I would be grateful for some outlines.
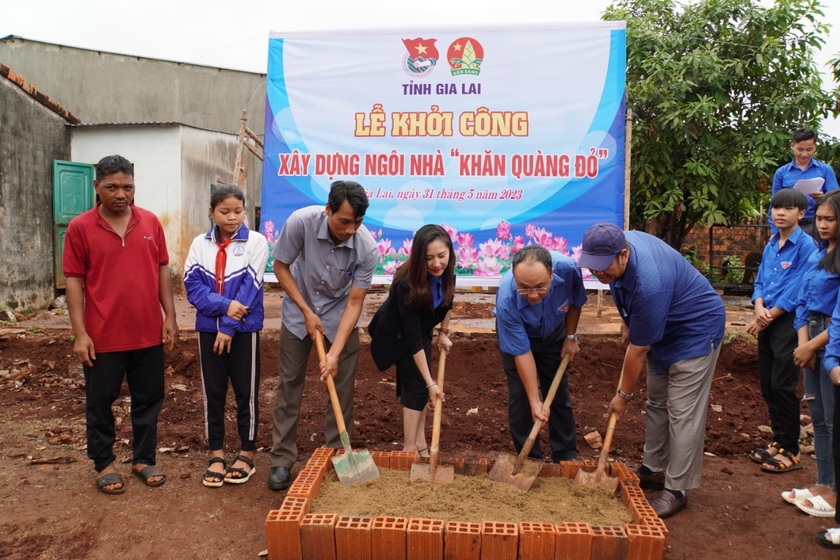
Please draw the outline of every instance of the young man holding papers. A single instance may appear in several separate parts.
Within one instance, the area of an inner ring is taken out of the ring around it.
[[[794,156],[793,160],[777,169],[774,176],[771,197],[783,188],[795,188],[807,196],[808,200],[808,208],[804,216],[799,222],[799,226],[807,233],[816,238],[816,234],[814,226],[814,215],[816,202],[827,192],[838,188],[838,183],[834,171],[829,165],[814,158],[817,135],[813,129],[801,128],[794,131],[791,146]],[[773,220],[769,219],[772,234],[778,233]]]

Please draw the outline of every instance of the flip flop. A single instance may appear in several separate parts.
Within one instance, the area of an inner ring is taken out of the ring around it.
[[[818,533],[815,538],[818,544],[826,548],[835,549],[840,549],[840,528],[830,528],[825,531]]]
[[[802,511],[814,517],[835,517],[835,509],[820,496],[816,496],[808,499],[811,503],[810,507],[801,502],[794,504]]]
[[[795,505],[800,502],[806,499],[810,499],[815,497],[816,495],[812,494],[809,489],[805,488],[795,488],[790,491],[785,491],[781,493],[781,497],[787,502]]]
[[[226,473],[235,473],[241,475],[237,477],[225,477],[224,482],[235,484],[242,484],[248,481],[250,478],[256,471],[255,467],[252,460],[245,456],[239,454],[233,462],[239,461],[244,462],[249,468],[248,472],[247,470],[242,468],[235,468],[232,466],[227,467]]]
[[[139,477],[144,484],[150,487],[158,487],[163,485],[166,481],[164,473],[157,467],[153,465],[148,465],[138,471],[132,468],[133,475]],[[164,477],[160,480],[155,482],[150,482],[149,479],[154,477]]]
[[[225,473],[227,470],[227,465],[225,460],[220,457],[212,457],[208,462],[208,468],[202,476],[202,482],[204,486],[211,487],[220,487],[224,485]],[[217,472],[210,470],[209,467],[216,463],[222,463],[225,467],[225,472]],[[214,480],[206,480],[211,477]]]
[[[120,473],[113,472],[99,477],[96,480],[97,488],[100,492],[111,495],[123,494],[125,490],[125,484]],[[108,485],[122,484],[119,488],[112,489],[104,488]]]

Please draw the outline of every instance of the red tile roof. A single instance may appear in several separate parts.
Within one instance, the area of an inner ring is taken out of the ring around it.
[[[0,63],[0,75],[6,78],[20,87],[25,92],[41,104],[54,112],[72,124],[81,124],[80,120],[59,104],[46,95],[38,91],[34,86],[30,84],[20,75],[15,73],[6,65]]]

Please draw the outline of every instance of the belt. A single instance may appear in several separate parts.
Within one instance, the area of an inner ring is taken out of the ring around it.
[[[810,316],[811,320],[823,320],[828,325],[831,321],[831,316],[829,315],[824,314],[820,313],[810,313]]]

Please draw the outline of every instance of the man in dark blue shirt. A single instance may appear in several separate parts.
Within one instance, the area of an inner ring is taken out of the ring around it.
[[[610,403],[609,412],[622,417],[634,395],[634,386],[644,368],[647,374],[646,434],[643,463],[637,471],[643,488],[665,488],[650,504],[659,517],[664,518],[679,513],[687,504],[686,490],[700,486],[706,417],[712,380],[725,327],[725,312],[722,300],[709,283],[681,254],[656,237],[637,231],[624,232],[614,224],[600,223],[588,229],[583,238],[582,253],[578,266],[589,269],[601,283],[608,283],[623,322],[622,331],[625,342],[629,342],[622,369],[621,383],[617,394]]]

